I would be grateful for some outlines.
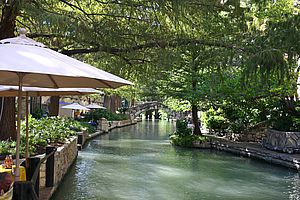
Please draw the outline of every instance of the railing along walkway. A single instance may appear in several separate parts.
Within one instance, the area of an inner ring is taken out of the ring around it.
[[[44,196],[40,196],[40,187],[39,182],[40,168],[42,164],[46,161],[46,188],[49,189],[53,187],[54,185],[54,155],[56,151],[56,147],[47,147],[46,150],[46,156],[41,159],[36,157],[30,158],[29,157],[28,164],[29,164],[26,168],[26,172],[27,179],[30,179],[30,181],[18,181],[14,183],[13,200],[37,200],[41,199],[45,200]]]

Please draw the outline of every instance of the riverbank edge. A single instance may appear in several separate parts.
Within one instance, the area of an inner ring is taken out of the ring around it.
[[[57,190],[67,174],[68,174],[71,168],[75,163],[77,159],[78,151],[77,152],[78,146],[76,149],[76,157],[72,160],[71,164],[67,167],[66,171],[60,181],[59,181],[52,187],[50,187],[40,188],[40,194],[39,199],[42,200],[50,200],[51,198]],[[123,123],[122,121],[118,121],[120,122],[118,126],[113,126],[108,129],[108,132],[100,130],[96,131],[95,133],[89,134],[88,135],[82,146],[84,149],[84,147],[87,143],[87,142],[96,137],[100,135],[107,134],[112,130],[116,128],[121,128],[123,127],[138,124],[136,123],[141,121],[137,120],[123,120]],[[69,148],[67,147],[71,144],[69,143],[62,146],[65,148]],[[77,137],[76,139],[76,144],[77,142]]]
[[[100,135],[108,134],[111,130],[118,128],[122,128],[123,127],[137,124],[137,123],[142,121],[140,120],[139,120],[133,119],[135,120],[131,120],[113,121],[111,122],[112,126],[108,127],[106,132],[105,128],[104,130],[98,129],[95,133],[89,134],[86,136],[83,142],[83,143],[78,145],[78,149],[80,150],[84,149],[87,143],[92,139]]]
[[[54,155],[54,164],[55,162],[54,169],[55,174],[54,179],[54,183],[53,187],[46,187],[46,176],[45,172],[46,170],[46,162],[42,163],[41,167],[40,168],[40,184],[39,199],[42,200],[49,200],[55,192],[63,180],[66,175],[67,174],[68,174],[70,169],[74,164],[77,159],[78,154],[77,145],[77,138],[76,136],[72,136],[63,146],[57,148],[57,149]],[[43,156],[45,155],[44,153]],[[40,154],[39,157],[41,156]]]
[[[206,143],[205,148],[203,148],[203,144],[194,143],[191,148],[205,149],[209,148],[210,149],[227,152],[237,155],[265,161],[271,164],[279,165],[285,167],[299,171],[300,171],[300,154],[291,154],[280,152],[270,150],[263,147],[262,144],[253,142],[236,142],[220,137],[213,136],[204,134],[209,138],[209,142]]]

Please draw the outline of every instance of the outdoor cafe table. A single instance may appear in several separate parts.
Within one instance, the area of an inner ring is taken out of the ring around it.
[[[6,172],[7,172],[12,175],[12,176],[14,180],[14,176],[12,172],[15,167],[15,166],[14,164],[12,168],[4,168],[1,164],[0,166],[0,171],[1,173]],[[26,170],[24,166],[20,166],[20,181],[26,181]]]

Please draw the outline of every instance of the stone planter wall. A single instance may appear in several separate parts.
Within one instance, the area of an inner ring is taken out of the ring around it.
[[[39,185],[40,183],[40,188],[41,188],[45,187],[46,183],[46,160],[45,162],[41,164],[40,169],[40,181]]]
[[[57,150],[54,155],[55,164],[54,169],[54,185],[57,185],[62,179],[68,170],[72,163],[73,163],[77,156],[77,136],[72,136],[68,142],[67,142],[62,146],[57,148]],[[44,188],[45,186],[46,180],[45,176],[46,166],[46,161],[40,165],[40,188]],[[40,157],[42,156],[37,156]]]
[[[108,128],[109,130],[119,127],[119,121],[108,121],[109,127]]]
[[[268,129],[266,135],[266,136],[263,141],[263,146],[269,149],[273,150],[286,152],[291,153],[299,153],[300,151],[300,132],[289,132],[279,131],[271,129]]]
[[[125,120],[119,121],[117,127],[121,127],[129,125],[136,123],[137,123],[136,120],[135,120],[127,119],[129,120]]]
[[[78,137],[74,136],[65,144],[61,147],[57,148],[57,150],[55,154],[55,167],[54,171],[55,175],[54,180],[54,184],[58,184],[62,179],[76,158],[78,153],[77,146],[77,138]]]
[[[109,125],[107,120],[105,118],[101,118],[98,122],[98,129],[104,132],[108,132]]]
[[[262,142],[263,138],[265,138],[266,134],[267,127],[267,123],[266,122],[262,122],[251,128],[247,130],[246,130],[242,133],[238,134],[234,133],[229,134],[227,137],[229,139],[233,141],[246,142]]]
[[[258,132],[254,132],[246,133],[236,134],[234,133],[230,134],[228,138],[233,141],[244,142],[262,142],[262,141],[266,134],[265,133],[265,129],[264,131]]]
[[[88,138],[89,138],[89,135],[87,131],[85,130],[86,131],[78,132],[77,133],[78,138],[77,142],[78,144],[83,146]],[[78,139],[81,138],[80,140]]]

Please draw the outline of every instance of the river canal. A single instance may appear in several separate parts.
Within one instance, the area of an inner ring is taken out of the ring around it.
[[[65,178],[52,200],[77,200],[81,199],[94,200],[219,200],[300,200],[300,181],[299,174],[292,170],[258,161],[222,152],[206,150],[176,148],[170,145],[167,135],[175,130],[174,123],[163,121],[156,122],[152,121],[145,121],[135,125],[113,130],[109,134],[98,137],[90,141],[85,149],[79,153],[77,161]]]

